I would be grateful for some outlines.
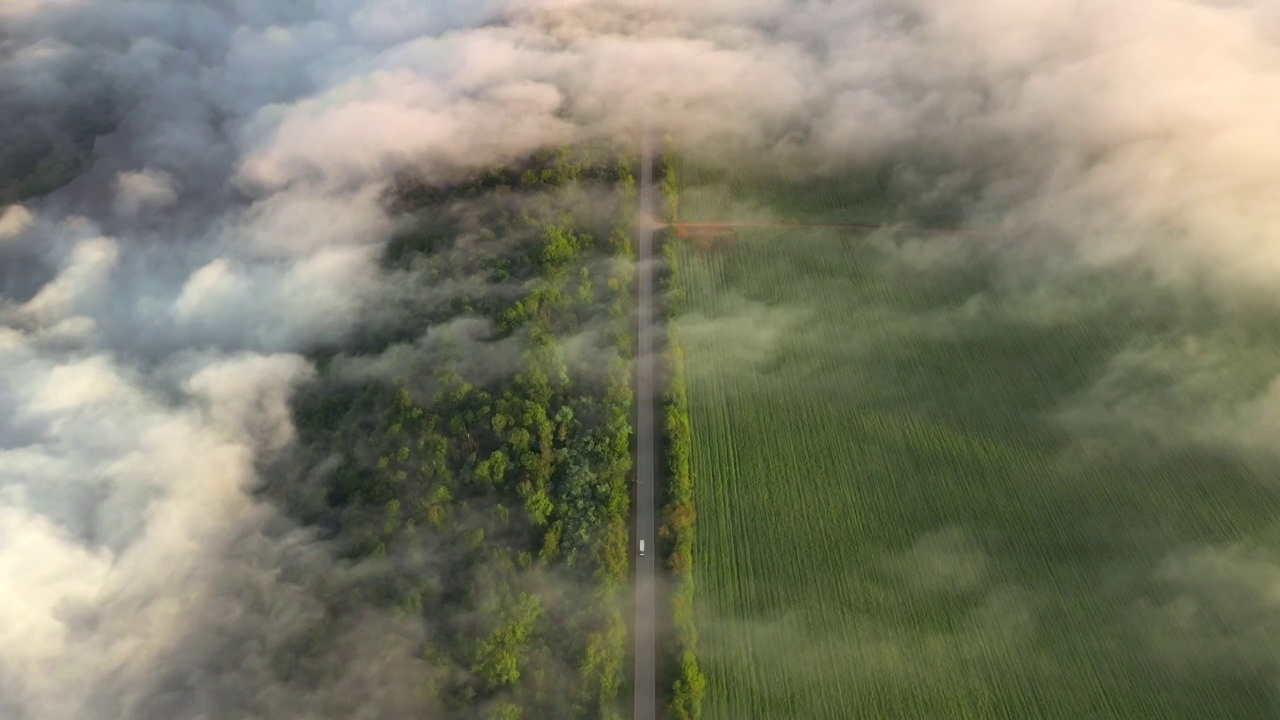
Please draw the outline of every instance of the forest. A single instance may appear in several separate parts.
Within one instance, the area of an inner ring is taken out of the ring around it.
[[[633,303],[631,221],[634,204],[633,161],[579,148],[540,153],[520,167],[493,171],[444,188],[404,176],[388,194],[388,207],[406,222],[385,253],[387,276],[402,284],[402,306],[369,323],[356,350],[318,347],[313,354],[321,377],[296,399],[300,472],[313,478],[318,495],[311,503],[292,501],[303,521],[324,530],[352,561],[385,561],[397,570],[362,588],[370,601],[422,617],[425,624],[423,689],[450,718],[620,718],[628,648],[629,546],[633,338],[628,317]]]

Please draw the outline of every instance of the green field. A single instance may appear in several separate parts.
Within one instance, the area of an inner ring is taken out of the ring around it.
[[[1267,309],[1222,306],[1190,289],[1162,289],[1135,279],[1041,267],[967,240],[812,231],[752,230],[731,247],[702,252],[681,244],[684,304],[672,328],[685,349],[698,520],[694,559],[700,658],[709,681],[704,712],[711,718],[1261,718],[1280,713],[1280,470],[1267,441],[1271,381],[1280,371],[1280,318]],[[698,187],[716,179],[682,172],[682,221],[805,217],[829,222],[892,218],[883,199],[858,180],[847,193],[802,188]]]

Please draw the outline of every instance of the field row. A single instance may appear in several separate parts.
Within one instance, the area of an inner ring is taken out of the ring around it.
[[[1178,608],[1200,608],[1162,568],[1201,549],[1268,540],[1280,515],[1280,490],[1264,479],[1278,468],[1269,461],[1198,442],[1172,442],[1197,432],[1181,415],[1159,423],[1161,409],[1204,410],[1226,395],[1245,399],[1260,393],[1280,366],[1280,334],[1259,335],[1257,319],[1216,316],[1131,289],[1108,296],[1068,288],[1039,306],[993,283],[991,265],[961,262],[921,267],[897,240],[811,231],[750,230],[734,246],[709,252],[682,245],[681,268],[688,303],[677,324],[685,352],[699,526],[694,556],[702,659],[708,678],[707,715],[712,718],[989,717],[1263,717],[1275,711],[1276,690],[1262,674],[1221,675],[1195,653],[1259,667],[1263,645],[1199,648],[1225,629],[1177,623]],[[682,219],[715,213],[717,200],[694,191],[681,194]],[[1199,356],[1185,349],[1191,334],[1200,339]]]

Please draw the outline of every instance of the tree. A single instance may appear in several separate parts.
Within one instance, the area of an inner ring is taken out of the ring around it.
[[[540,599],[536,596],[522,592],[509,610],[507,619],[495,629],[487,639],[481,641],[473,671],[480,675],[490,690],[515,683],[520,677],[520,666],[536,621],[540,618],[543,610]]]

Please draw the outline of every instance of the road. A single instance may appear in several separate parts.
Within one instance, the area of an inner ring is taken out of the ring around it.
[[[636,433],[636,517],[635,540],[643,540],[647,549],[644,555],[635,557],[634,690],[634,720],[656,720],[656,617],[654,505],[655,487],[653,312],[653,250],[654,216],[652,139],[650,131],[646,126],[641,142],[641,161],[637,255],[638,302],[637,306]],[[638,543],[633,543],[633,552],[638,553]]]

